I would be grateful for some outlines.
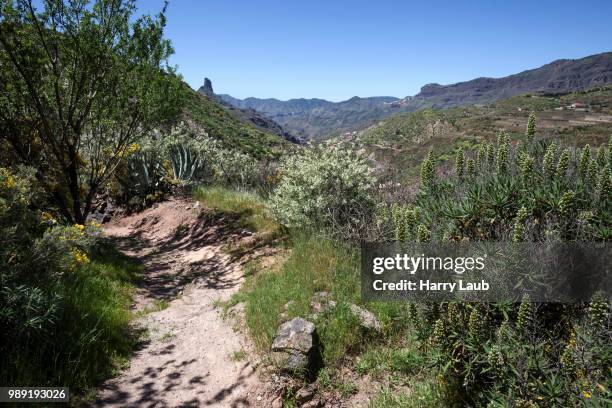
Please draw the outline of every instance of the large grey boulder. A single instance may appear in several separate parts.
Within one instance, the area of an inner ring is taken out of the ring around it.
[[[278,329],[272,344],[272,356],[276,365],[285,370],[294,372],[310,370],[315,362],[315,359],[318,352],[317,347],[317,339],[315,325],[311,322],[302,318],[295,318],[282,324]]]

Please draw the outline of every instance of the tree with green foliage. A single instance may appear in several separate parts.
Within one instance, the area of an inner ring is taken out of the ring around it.
[[[165,7],[157,17],[136,16],[135,0],[80,0],[72,1],[44,0],[39,8],[30,0],[0,0],[0,141],[9,145],[15,162],[36,168],[36,177],[62,215],[69,221],[83,223],[91,210],[95,195],[142,136],[177,116],[180,105],[180,80],[166,61],[173,51],[168,40],[164,39]]]

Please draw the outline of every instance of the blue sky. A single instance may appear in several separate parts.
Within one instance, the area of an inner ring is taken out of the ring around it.
[[[499,77],[536,67],[560,58],[578,58],[612,49],[612,1],[567,1],[563,0],[501,1],[493,0],[465,1],[311,0],[270,1],[266,0],[169,0],[167,37],[171,39],[176,51],[171,61],[191,86],[198,89],[205,77],[211,78],[216,93],[226,93],[242,98],[250,96],[279,98],[316,97],[337,101],[356,96],[392,95],[400,97],[416,94],[422,85],[433,82],[447,84],[483,76]],[[161,8],[163,0],[139,0],[140,11],[155,13]]]

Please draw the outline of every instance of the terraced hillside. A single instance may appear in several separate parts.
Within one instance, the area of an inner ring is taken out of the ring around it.
[[[570,145],[598,144],[608,139],[612,134],[612,88],[608,87],[581,92],[558,95],[535,94],[518,96],[485,105],[474,105],[443,110],[425,110],[397,115],[387,119],[358,133],[353,142],[371,151],[379,163],[400,169],[402,178],[412,178],[418,175],[419,165],[428,150],[433,147],[441,162],[449,161],[457,147],[474,145],[486,140],[493,140],[502,128],[509,133],[511,140],[515,140],[524,133],[529,113],[534,112],[537,118],[538,138],[558,138],[564,143]]]

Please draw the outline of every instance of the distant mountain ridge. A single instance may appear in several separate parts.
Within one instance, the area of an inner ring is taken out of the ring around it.
[[[564,93],[602,86],[612,83],[612,52],[608,52],[591,56],[576,60],[566,59],[557,60],[538,68],[501,78],[493,78],[483,77],[464,82],[449,85],[429,84],[422,87],[416,98],[428,99],[433,102],[434,107],[448,107],[478,103],[487,103],[529,92],[552,93]]]
[[[238,99],[226,94],[216,95],[227,104],[242,109],[252,109],[261,113],[279,124],[290,133],[308,139],[319,139],[330,135],[362,129],[374,123],[397,113],[414,111],[424,108],[446,108],[474,104],[484,104],[526,93],[564,93],[583,90],[612,83],[612,51],[574,60],[568,59],[557,60],[538,68],[501,78],[491,78],[483,77],[450,85],[426,84],[416,96],[408,96],[402,99],[388,96],[359,98],[354,97],[342,102],[332,102],[321,99],[294,99],[283,101],[272,98],[263,99],[255,98]]]
[[[273,98],[261,99],[252,97],[241,100],[225,94],[218,95],[226,102],[242,109],[253,109],[262,113],[280,124],[291,133],[306,139],[323,137],[332,132],[340,132],[354,129],[356,124],[361,125],[394,114],[399,106],[399,98],[386,96],[362,98],[356,96],[348,100],[340,102],[332,102],[318,98],[306,99],[302,98],[283,101]]]

